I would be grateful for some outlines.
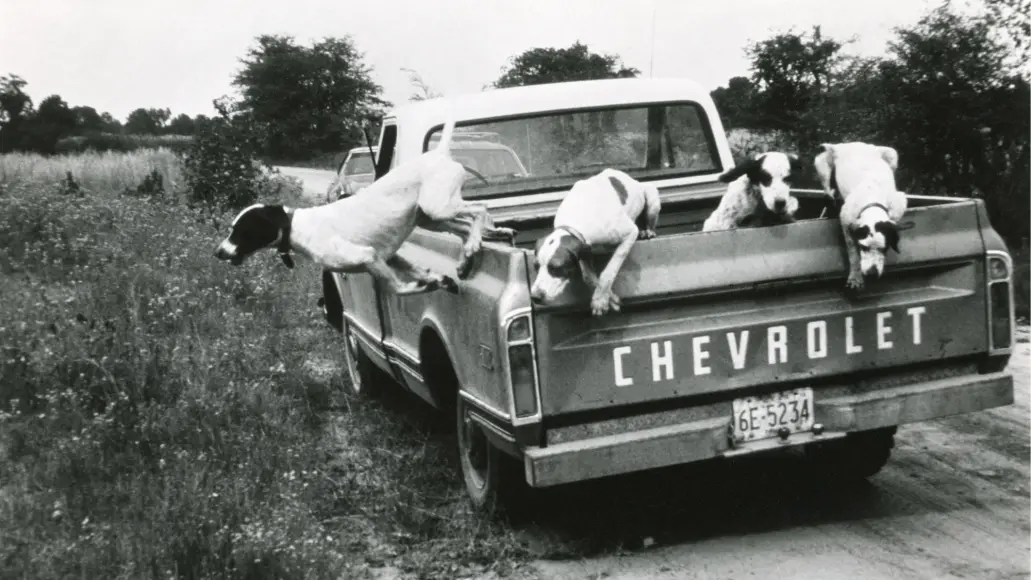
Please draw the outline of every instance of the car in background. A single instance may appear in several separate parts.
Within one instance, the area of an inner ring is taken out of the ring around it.
[[[354,194],[373,182],[375,178],[375,163],[374,156],[379,148],[375,146],[364,146],[351,149],[346,157],[337,170],[336,177],[327,191],[327,202],[331,202]]]

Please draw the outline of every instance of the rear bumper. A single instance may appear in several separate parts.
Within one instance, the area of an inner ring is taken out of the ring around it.
[[[1005,406],[1013,402],[1013,379],[1009,373],[999,372],[985,375],[963,376],[880,389],[872,392],[815,400],[815,420],[825,428],[821,435],[804,433],[793,435],[786,441],[768,440],[733,446],[728,436],[731,418],[713,418],[667,426],[530,448],[524,451],[525,475],[530,486],[541,487],[709,459],[750,453],[842,437],[846,432],[868,430]]]

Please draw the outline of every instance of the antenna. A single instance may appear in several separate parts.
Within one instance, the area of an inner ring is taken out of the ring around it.
[[[653,0],[652,4],[653,8],[653,14],[651,34],[651,48],[650,53],[649,74],[649,78],[653,77],[654,52],[655,40],[655,31],[657,8],[657,0]]]

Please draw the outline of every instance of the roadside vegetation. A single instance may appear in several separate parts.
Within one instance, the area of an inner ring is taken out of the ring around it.
[[[369,568],[389,566],[427,578],[451,578],[473,570],[512,570],[522,551],[501,525],[481,521],[468,512],[452,457],[453,441],[431,417],[388,400],[369,404],[346,395],[338,337],[315,311],[320,273],[302,260],[294,271],[282,267],[270,252],[236,269],[211,257],[239,205],[257,200],[306,205],[297,182],[243,168],[236,178],[254,197],[201,203],[188,191],[189,171],[222,167],[236,150],[221,151],[207,144],[207,161],[187,164],[167,150],[43,157],[25,154],[0,156],[0,460],[0,566],[8,578],[136,578],[145,577],[316,578],[362,577]]]

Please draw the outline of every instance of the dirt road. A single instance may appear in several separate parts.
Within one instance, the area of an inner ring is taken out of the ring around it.
[[[321,202],[325,202],[325,195],[328,188],[334,179],[335,175],[333,171],[299,167],[275,166],[283,175],[299,179],[304,184],[304,191],[306,195]]]
[[[893,579],[928,579],[951,578],[1004,579],[1031,577],[1029,562],[1029,354],[1028,327],[1022,327],[1017,352],[1009,365],[1016,378],[1016,404],[1004,408],[900,428],[895,451],[887,467],[870,481],[848,490],[809,486],[792,473],[792,462],[757,462],[711,473],[696,473],[685,469],[589,492],[592,498],[555,498],[568,514],[554,517],[554,523],[535,524],[526,531],[544,557],[564,558],[560,561],[541,559],[532,565],[539,578],[591,578],[626,579],[663,578]],[[603,514],[589,512],[608,503],[614,506]],[[580,546],[585,539],[602,545]]]

